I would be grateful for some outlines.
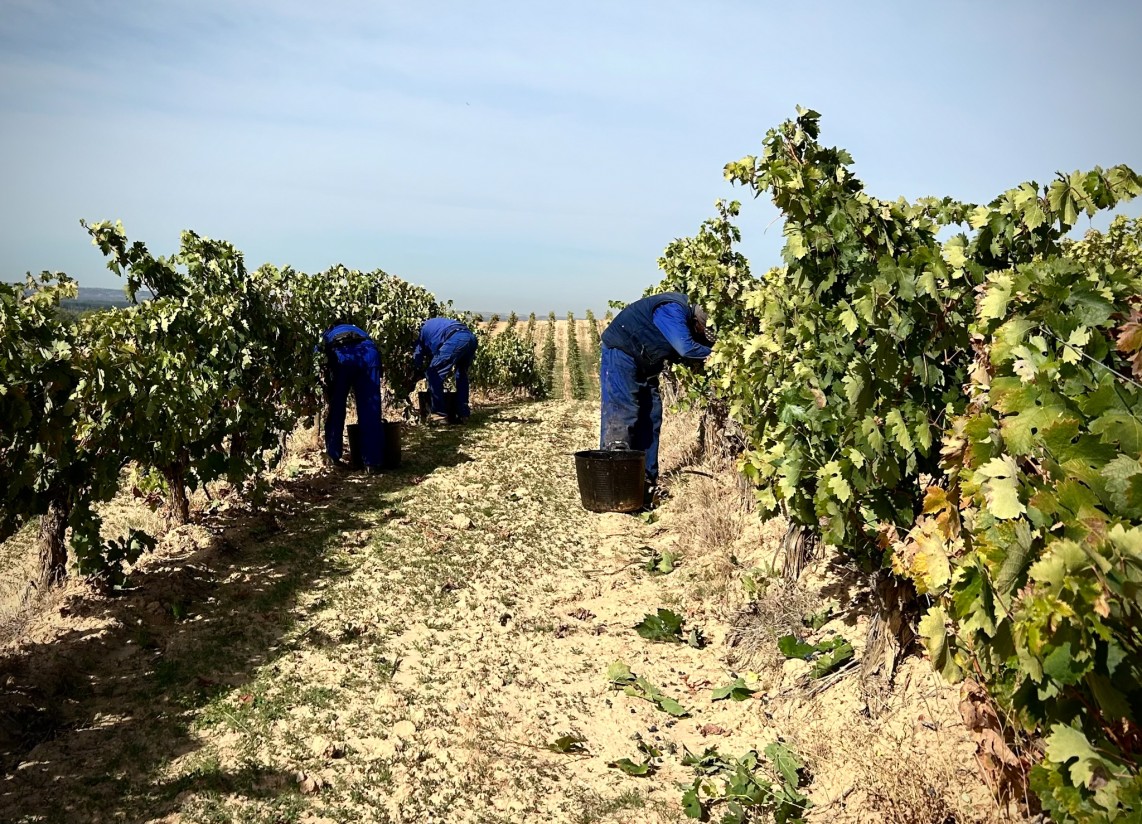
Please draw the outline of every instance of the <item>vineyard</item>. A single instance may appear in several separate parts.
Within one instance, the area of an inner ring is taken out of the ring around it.
[[[103,536],[96,504],[113,499],[124,483],[124,470],[132,467],[142,486],[165,493],[169,520],[176,525],[189,521],[189,491],[223,479],[257,497],[261,476],[281,459],[284,438],[304,420],[313,421],[321,404],[317,342],[322,331],[344,316],[357,322],[375,339],[382,362],[390,413],[406,413],[416,380],[411,368],[411,349],[424,319],[449,310],[430,293],[379,270],[368,273],[336,267],[315,276],[267,265],[247,272],[241,253],[229,244],[184,232],[177,255],[156,259],[142,242],[130,242],[118,224],[84,224],[112,271],[126,278],[130,307],[86,314],[74,320],[57,311],[61,300],[76,293],[75,283],[65,276],[47,274],[19,285],[0,285],[4,314],[0,337],[0,373],[6,377],[0,412],[8,423],[0,434],[3,475],[9,479],[0,508],[0,539],[6,538],[31,519],[41,516],[42,586],[59,581],[66,573],[69,542],[78,572],[114,587],[123,584],[125,568],[153,545],[153,537],[135,531],[123,536]],[[545,391],[533,350],[514,334],[486,340],[472,371],[476,385],[486,391],[542,397]]]
[[[797,822],[1137,821],[1141,815],[1142,693],[1142,220],[1116,217],[1079,238],[1073,227],[1142,194],[1142,178],[1124,165],[1015,185],[984,205],[945,198],[882,200],[866,191],[847,152],[822,143],[819,114],[805,109],[766,135],[760,153],[725,165],[726,180],[780,209],[785,240],[782,265],[759,272],[741,250],[741,204],[722,200],[694,235],[667,244],[651,292],[682,291],[707,309],[718,340],[703,369],[675,367],[664,374],[663,505],[635,516],[590,514],[579,508],[572,453],[598,445],[600,333],[614,317],[461,315],[428,291],[382,271],[249,269],[234,246],[186,232],[175,255],[159,258],[112,223],[83,224],[111,270],[125,279],[129,305],[75,316],[58,310],[77,285],[60,273],[0,286],[1,560],[36,579],[1,625],[0,820],[335,821]],[[321,462],[319,334],[344,316],[365,327],[382,353],[386,416],[403,421],[403,466],[379,476],[337,473]],[[467,426],[429,426],[413,418],[411,350],[422,321],[439,313],[464,319],[480,341],[471,374],[477,403]]]

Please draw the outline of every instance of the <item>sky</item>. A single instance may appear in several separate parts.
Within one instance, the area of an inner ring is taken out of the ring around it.
[[[766,130],[793,116],[799,104],[822,112],[822,141],[849,149],[870,193],[885,198],[947,195],[981,203],[1026,179],[1048,182],[1056,171],[1126,163],[1142,171],[1142,48],[1142,4],[1124,2],[717,2],[544,2],[363,2],[272,0],[0,0],[0,280],[20,280],[26,271],[65,271],[87,286],[120,286],[78,220],[121,219],[129,236],[161,255],[174,253],[183,228],[236,244],[251,268],[267,262],[313,272],[338,263],[365,270],[380,269],[424,285],[459,307],[485,311],[601,311],[610,299],[629,301],[660,278],[655,261],[672,239],[693,234],[719,198],[752,200],[723,179],[724,163],[759,151]],[[746,203],[742,216],[743,248],[756,272],[780,262],[781,230],[775,209],[764,199]]]

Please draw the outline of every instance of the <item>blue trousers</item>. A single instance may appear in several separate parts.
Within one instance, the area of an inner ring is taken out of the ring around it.
[[[464,329],[452,334],[442,343],[425,372],[426,381],[431,397],[431,410],[438,413],[446,413],[444,401],[444,382],[456,371],[457,414],[461,419],[471,416],[468,372],[474,359],[479,344],[475,335]]]
[[[617,442],[633,449],[646,451],[646,479],[652,484],[657,481],[659,440],[662,421],[662,410],[658,375],[641,375],[632,357],[620,350],[603,346],[601,350],[600,378],[601,406],[600,448],[605,448]]]
[[[351,389],[355,395],[361,439],[362,460],[366,466],[381,467],[383,452],[383,434],[380,386],[381,372],[379,355],[373,341],[368,340],[349,346],[334,348],[329,379],[328,411],[325,423],[325,438],[327,455],[338,461],[343,455],[343,435],[348,395]]]

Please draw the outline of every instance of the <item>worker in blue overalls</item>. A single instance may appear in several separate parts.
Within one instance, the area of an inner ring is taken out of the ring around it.
[[[325,383],[328,408],[325,423],[325,445],[328,458],[335,467],[344,468],[348,465],[342,460],[343,448],[343,432],[349,391],[353,389],[357,410],[362,459],[368,473],[375,474],[381,470],[383,451],[383,434],[380,384],[381,380],[381,361],[376,345],[362,328],[339,321],[323,332],[321,348],[325,355]]]
[[[430,409],[436,414],[446,416],[449,423],[463,423],[470,415],[468,372],[473,362],[478,346],[477,338],[466,325],[455,319],[439,317],[430,319],[424,323],[414,348],[414,367],[417,374],[424,373],[430,396]],[[456,378],[456,409],[450,410],[445,408],[444,383],[454,371]]]
[[[604,449],[625,448],[646,451],[646,502],[649,506],[657,489],[659,440],[662,421],[659,375],[668,363],[679,362],[699,363],[709,356],[715,336],[707,328],[707,315],[703,307],[692,304],[682,293],[665,293],[647,297],[630,304],[617,315],[603,333],[600,370],[601,404],[600,446]]]

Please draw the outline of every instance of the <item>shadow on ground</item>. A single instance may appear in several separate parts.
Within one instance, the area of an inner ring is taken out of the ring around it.
[[[296,777],[252,765],[231,775],[207,765],[190,776],[171,779],[165,768],[171,761],[200,747],[191,727],[201,709],[219,695],[241,689],[298,643],[288,638],[304,615],[298,597],[321,580],[351,572],[352,562],[339,550],[349,534],[366,534],[389,518],[401,517],[398,507],[402,494],[434,471],[471,460],[462,450],[503,408],[477,409],[464,427],[405,427],[402,467],[378,476],[327,470],[277,483],[266,509],[219,516],[200,515],[197,523],[213,536],[203,547],[185,530],[177,530],[164,540],[164,549],[133,577],[133,590],[119,597],[102,597],[77,588],[59,607],[62,619],[37,631],[0,655],[0,821],[87,821],[98,811],[120,820],[156,819],[177,810],[179,795],[188,791],[280,797],[283,806],[299,801]]]

